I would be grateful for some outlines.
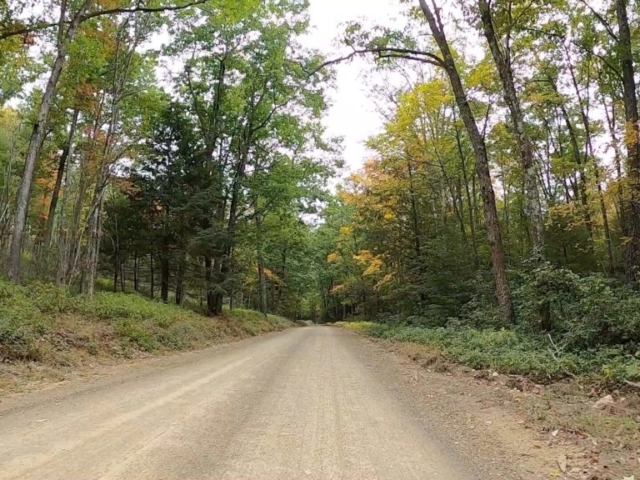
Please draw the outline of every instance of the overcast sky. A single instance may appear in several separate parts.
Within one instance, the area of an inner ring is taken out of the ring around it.
[[[376,112],[374,102],[369,98],[363,75],[367,69],[367,60],[358,60],[337,66],[337,75],[336,88],[330,95],[333,105],[325,121],[329,135],[344,137],[344,156],[349,168],[354,170],[360,167],[367,156],[367,151],[363,143],[370,136],[379,132],[382,127],[382,120]],[[400,16],[401,10],[399,0],[310,0],[310,13],[313,33],[304,42],[307,46],[319,49],[330,58],[335,58],[340,50],[335,41],[344,30],[343,24],[352,20],[367,19],[368,23],[372,23],[388,25]]]

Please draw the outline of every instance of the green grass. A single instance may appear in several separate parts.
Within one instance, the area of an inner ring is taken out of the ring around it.
[[[291,321],[275,316],[265,317],[256,311],[234,310],[216,318],[207,317],[185,308],[151,301],[137,295],[99,292],[92,298],[72,294],[66,290],[49,284],[36,283],[25,286],[18,286],[0,278],[0,359],[5,362],[30,361],[53,365],[79,363],[92,356],[130,357],[142,352],[153,353],[201,348],[214,344],[283,329],[294,325]]]
[[[540,382],[556,381],[566,377],[579,377],[586,381],[612,385],[622,384],[623,380],[637,381],[640,377],[640,351],[634,356],[624,352],[622,348],[611,347],[594,350],[567,352],[558,352],[547,338],[524,335],[515,331],[466,328],[429,328],[391,325],[367,322],[346,323],[344,327],[377,338],[414,343],[438,347],[446,358],[476,369],[490,369],[506,374],[519,374],[528,376]]]

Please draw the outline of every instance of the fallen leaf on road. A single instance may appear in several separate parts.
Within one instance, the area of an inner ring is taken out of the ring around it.
[[[563,473],[566,472],[567,468],[567,459],[566,455],[563,454],[558,457],[557,462],[560,469]]]

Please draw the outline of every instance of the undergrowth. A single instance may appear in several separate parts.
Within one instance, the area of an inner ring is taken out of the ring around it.
[[[539,382],[547,382],[569,377],[579,377],[584,381],[599,383],[611,386],[622,384],[625,380],[636,381],[640,379],[640,352],[634,355],[625,352],[624,348],[608,346],[602,348],[568,352],[557,351],[557,346],[543,335],[526,334],[511,330],[480,329],[469,327],[432,328],[358,321],[343,324],[344,327],[377,338],[403,342],[409,342],[438,347],[446,358],[476,369],[491,369],[501,373],[526,375]]]
[[[92,298],[72,294],[66,290],[49,284],[35,283],[28,286],[17,286],[0,278],[0,360],[5,363],[22,361],[39,362],[50,365],[69,365],[81,362],[91,356],[115,356],[130,357],[143,352],[153,353],[200,348],[230,339],[246,337],[283,329],[294,325],[286,319],[273,316],[266,318],[258,312],[243,310],[227,311],[222,317],[211,318],[177,306],[151,301],[137,295],[99,292]]]

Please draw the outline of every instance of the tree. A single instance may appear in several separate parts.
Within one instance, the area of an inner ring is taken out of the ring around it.
[[[21,179],[13,222],[13,230],[9,258],[8,275],[14,281],[19,281],[21,252],[23,237],[26,224],[27,213],[35,166],[39,151],[45,136],[49,113],[66,60],[68,47],[74,39],[80,25],[88,20],[104,16],[126,13],[133,14],[140,12],[153,13],[181,10],[203,3],[207,0],[197,0],[193,2],[176,6],[168,5],[157,7],[143,7],[139,5],[129,7],[123,6],[110,9],[94,8],[95,0],[84,0],[77,2],[69,2],[65,0],[61,0],[58,19],[56,23],[47,23],[35,22],[31,25],[23,26],[10,26],[0,31],[0,42],[21,35],[28,35],[36,31],[56,27],[55,44],[56,54],[42,98],[39,105],[33,129],[25,156],[24,172]]]
[[[511,61],[511,48],[510,39],[513,19],[511,13],[511,2],[508,2],[506,31],[504,42],[499,42],[494,25],[494,19],[489,2],[485,0],[478,0],[478,7],[485,37],[487,41],[501,80],[504,98],[505,102],[509,108],[513,130],[518,144],[524,177],[526,205],[527,214],[532,224],[533,242],[533,256],[539,259],[544,259],[544,225],[538,185],[538,174],[535,162],[532,144],[525,126],[525,121],[515,82]]]

